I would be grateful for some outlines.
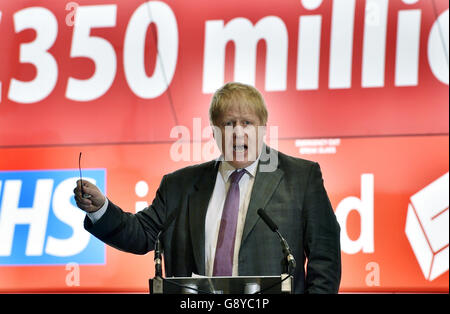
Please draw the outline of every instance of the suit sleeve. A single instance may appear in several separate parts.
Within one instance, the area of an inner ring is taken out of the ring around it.
[[[314,163],[310,171],[307,188],[304,201],[304,230],[305,252],[307,259],[306,284],[305,293],[338,293],[341,275],[340,228],[330,202],[323,183],[322,174],[318,163]]]
[[[117,249],[136,254],[145,254],[154,249],[154,244],[156,236],[164,224],[167,217],[166,208],[166,177],[163,177],[152,204],[143,210],[135,214],[125,212],[119,207],[109,200],[109,204],[105,213],[97,222],[93,223],[87,216],[84,221],[84,226],[86,230],[105,243]]]

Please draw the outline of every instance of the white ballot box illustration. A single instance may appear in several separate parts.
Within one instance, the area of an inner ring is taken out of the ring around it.
[[[449,174],[448,172],[419,191],[411,197],[408,207],[405,232],[425,278],[431,281],[449,270]]]

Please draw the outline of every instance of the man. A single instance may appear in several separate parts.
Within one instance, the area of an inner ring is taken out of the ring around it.
[[[340,229],[324,187],[319,164],[288,156],[265,146],[261,141],[268,116],[264,101],[260,93],[253,87],[238,83],[228,83],[214,94],[210,108],[210,120],[214,128],[214,136],[222,153],[221,159],[184,168],[164,176],[152,205],[136,214],[124,212],[109,200],[91,183],[83,181],[83,192],[90,194],[91,198],[82,198],[80,180],[74,191],[77,205],[88,213],[85,222],[85,228],[99,239],[118,249],[137,254],[144,254],[154,249],[155,239],[161,229],[167,228],[161,236],[164,249],[166,276],[190,276],[194,273],[209,276],[259,276],[280,275],[282,271],[282,253],[279,240],[256,212],[261,207],[275,221],[290,247],[297,264],[294,275],[294,293],[334,293],[338,292],[341,275]]]

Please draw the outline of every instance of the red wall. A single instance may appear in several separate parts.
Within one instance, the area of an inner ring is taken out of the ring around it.
[[[448,1],[421,0],[411,4],[395,0],[373,0],[339,1],[284,1],[274,6],[270,0],[226,1],[149,1],[78,1],[79,24],[73,25],[74,7],[60,1],[3,1],[0,5],[0,83],[0,206],[2,201],[2,172],[13,171],[76,169],[79,151],[83,151],[83,169],[106,169],[106,194],[117,204],[133,213],[137,202],[151,202],[163,174],[191,164],[207,160],[216,155],[205,151],[212,144],[210,134],[201,134],[209,124],[207,113],[215,82],[237,80],[255,85],[263,93],[269,110],[270,144],[287,154],[320,162],[325,185],[344,232],[341,238],[343,270],[341,291],[431,291],[448,292],[448,224],[449,114],[448,65],[442,43],[444,39],[448,57]],[[106,246],[105,265],[91,265],[60,263],[45,265],[15,265],[11,256],[0,253],[0,291],[148,291],[148,279],[154,275],[152,253],[137,257]],[[172,151],[179,134],[170,135],[176,125],[186,126],[191,142],[186,160],[176,161]],[[247,57],[255,61],[255,73],[238,63],[241,56]],[[147,182],[148,192],[141,195],[134,190],[138,181]],[[210,71],[223,53],[223,74]],[[144,59],[133,55],[145,44]],[[15,235],[13,245],[24,246],[23,240]],[[223,37],[241,35],[228,43]],[[155,19],[154,27],[146,28],[151,18]],[[268,39],[258,41],[257,33]],[[315,2],[320,6],[312,8],[307,5]],[[306,139],[326,139],[311,143]],[[221,49],[212,49],[216,41]],[[6,207],[0,207],[0,219]]]

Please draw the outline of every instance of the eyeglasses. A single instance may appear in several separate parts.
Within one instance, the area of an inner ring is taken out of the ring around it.
[[[81,166],[81,160],[82,152],[80,152],[79,157],[79,171],[80,177],[81,189],[81,193],[83,198],[89,198],[93,196],[89,194],[84,192],[83,185],[82,175]]]

